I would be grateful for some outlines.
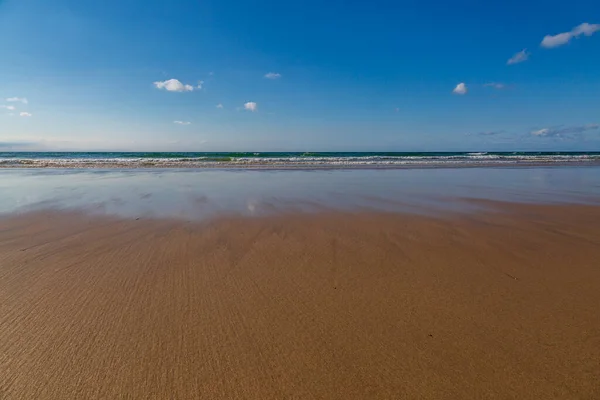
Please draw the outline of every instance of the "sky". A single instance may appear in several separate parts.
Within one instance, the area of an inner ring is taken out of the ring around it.
[[[0,151],[118,150],[131,151],[340,151],[600,150],[600,2],[596,1],[465,1],[425,0],[403,1],[308,0],[297,2],[266,0],[243,1],[191,0],[0,0]]]

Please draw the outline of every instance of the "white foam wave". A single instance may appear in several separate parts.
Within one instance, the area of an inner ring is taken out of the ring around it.
[[[536,164],[600,162],[600,155],[575,154],[545,155],[492,154],[484,153],[470,153],[465,155],[422,155],[400,156],[360,156],[338,157],[309,156],[297,157],[261,157],[220,158],[208,157],[186,158],[28,158],[0,158],[0,167],[7,168],[126,168],[179,168],[234,167],[287,167],[291,168],[314,167],[349,167],[372,166],[391,167],[400,166],[491,165]]]

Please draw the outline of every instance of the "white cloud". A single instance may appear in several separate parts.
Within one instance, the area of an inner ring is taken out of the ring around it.
[[[573,37],[572,33],[568,32],[566,33],[562,33],[552,36],[549,35],[545,36],[541,43],[541,47],[550,48],[557,47],[565,44],[569,42]]]
[[[511,65],[520,63],[528,60],[530,53],[528,53],[526,49],[523,49],[523,50],[513,55],[507,62],[508,65]]]
[[[576,38],[581,35],[590,36],[596,32],[600,30],[600,24],[595,24],[583,23],[573,28],[570,32],[565,32],[554,35],[546,35],[541,42],[541,46],[547,48],[552,48],[561,46],[569,43],[571,39]]]
[[[531,131],[531,135],[539,137],[571,137],[576,136],[583,133],[587,131],[596,130],[600,128],[600,125],[596,124],[586,124],[588,125],[572,126],[560,126],[552,128],[547,128]]]
[[[19,115],[21,117],[31,117],[32,115],[31,113],[25,112],[20,112]]]
[[[191,85],[181,83],[178,79],[170,79],[165,81],[158,81],[153,83],[156,88],[165,90],[173,92],[179,92],[194,91],[194,87]]]
[[[0,105],[0,108],[3,108],[8,110],[13,111],[15,110],[15,106],[9,105]]]
[[[465,83],[460,83],[454,88],[453,92],[454,94],[463,95],[467,93],[468,91],[468,89]]]
[[[270,72],[263,76],[268,79],[272,79],[273,80],[281,78],[282,75],[278,73]]]
[[[222,104],[220,103],[218,104],[217,104],[216,108],[221,109],[223,109],[224,108]]]
[[[28,100],[25,98],[13,97],[11,98],[7,98],[6,101],[9,102],[20,102],[24,104],[28,104]]]
[[[204,84],[204,81],[198,81],[198,84],[196,88],[198,89],[202,89],[202,85]]]
[[[543,136],[547,135],[550,131],[550,129],[548,128],[543,128],[545,129],[536,130],[531,132],[532,135],[537,136]]]
[[[177,120],[172,122],[175,124],[184,125],[189,125],[192,123],[188,121],[181,121]]]
[[[257,111],[257,107],[258,107],[257,103],[253,102],[248,102],[244,104],[244,109],[250,111],[254,112]]]
[[[501,83],[493,82],[488,83],[484,84],[485,87],[492,87],[496,89],[500,90],[505,88],[505,84]]]
[[[579,35],[583,34],[586,36],[590,36],[595,33],[595,32],[600,31],[600,24],[595,24],[583,23],[573,29],[572,31],[575,36],[579,36]]]

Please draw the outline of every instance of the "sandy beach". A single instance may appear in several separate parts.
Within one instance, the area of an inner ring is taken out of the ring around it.
[[[600,319],[597,312],[600,301],[600,207],[579,205],[531,205],[485,202],[486,212],[437,214],[431,216],[376,212],[292,213],[258,217],[225,217],[199,222],[164,219],[124,218],[49,211],[6,216],[0,220],[0,399],[393,399],[404,398],[441,399],[473,398],[508,399],[592,399],[600,396]]]
[[[600,400],[600,0],[564,4],[532,1],[439,1],[146,1],[0,0],[0,371],[0,400]]]

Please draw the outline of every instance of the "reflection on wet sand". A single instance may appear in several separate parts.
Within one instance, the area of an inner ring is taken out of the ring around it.
[[[589,203],[600,196],[600,167],[551,167],[547,168],[503,168],[368,170],[241,171],[237,170],[22,170],[0,171],[0,213],[45,209],[78,209],[97,213],[127,216],[150,216],[201,219],[225,213],[248,215],[259,215],[284,211],[353,210],[368,209],[384,211],[428,212],[434,210],[458,210],[469,206],[460,202],[460,198],[472,198],[541,203],[564,202]]]

